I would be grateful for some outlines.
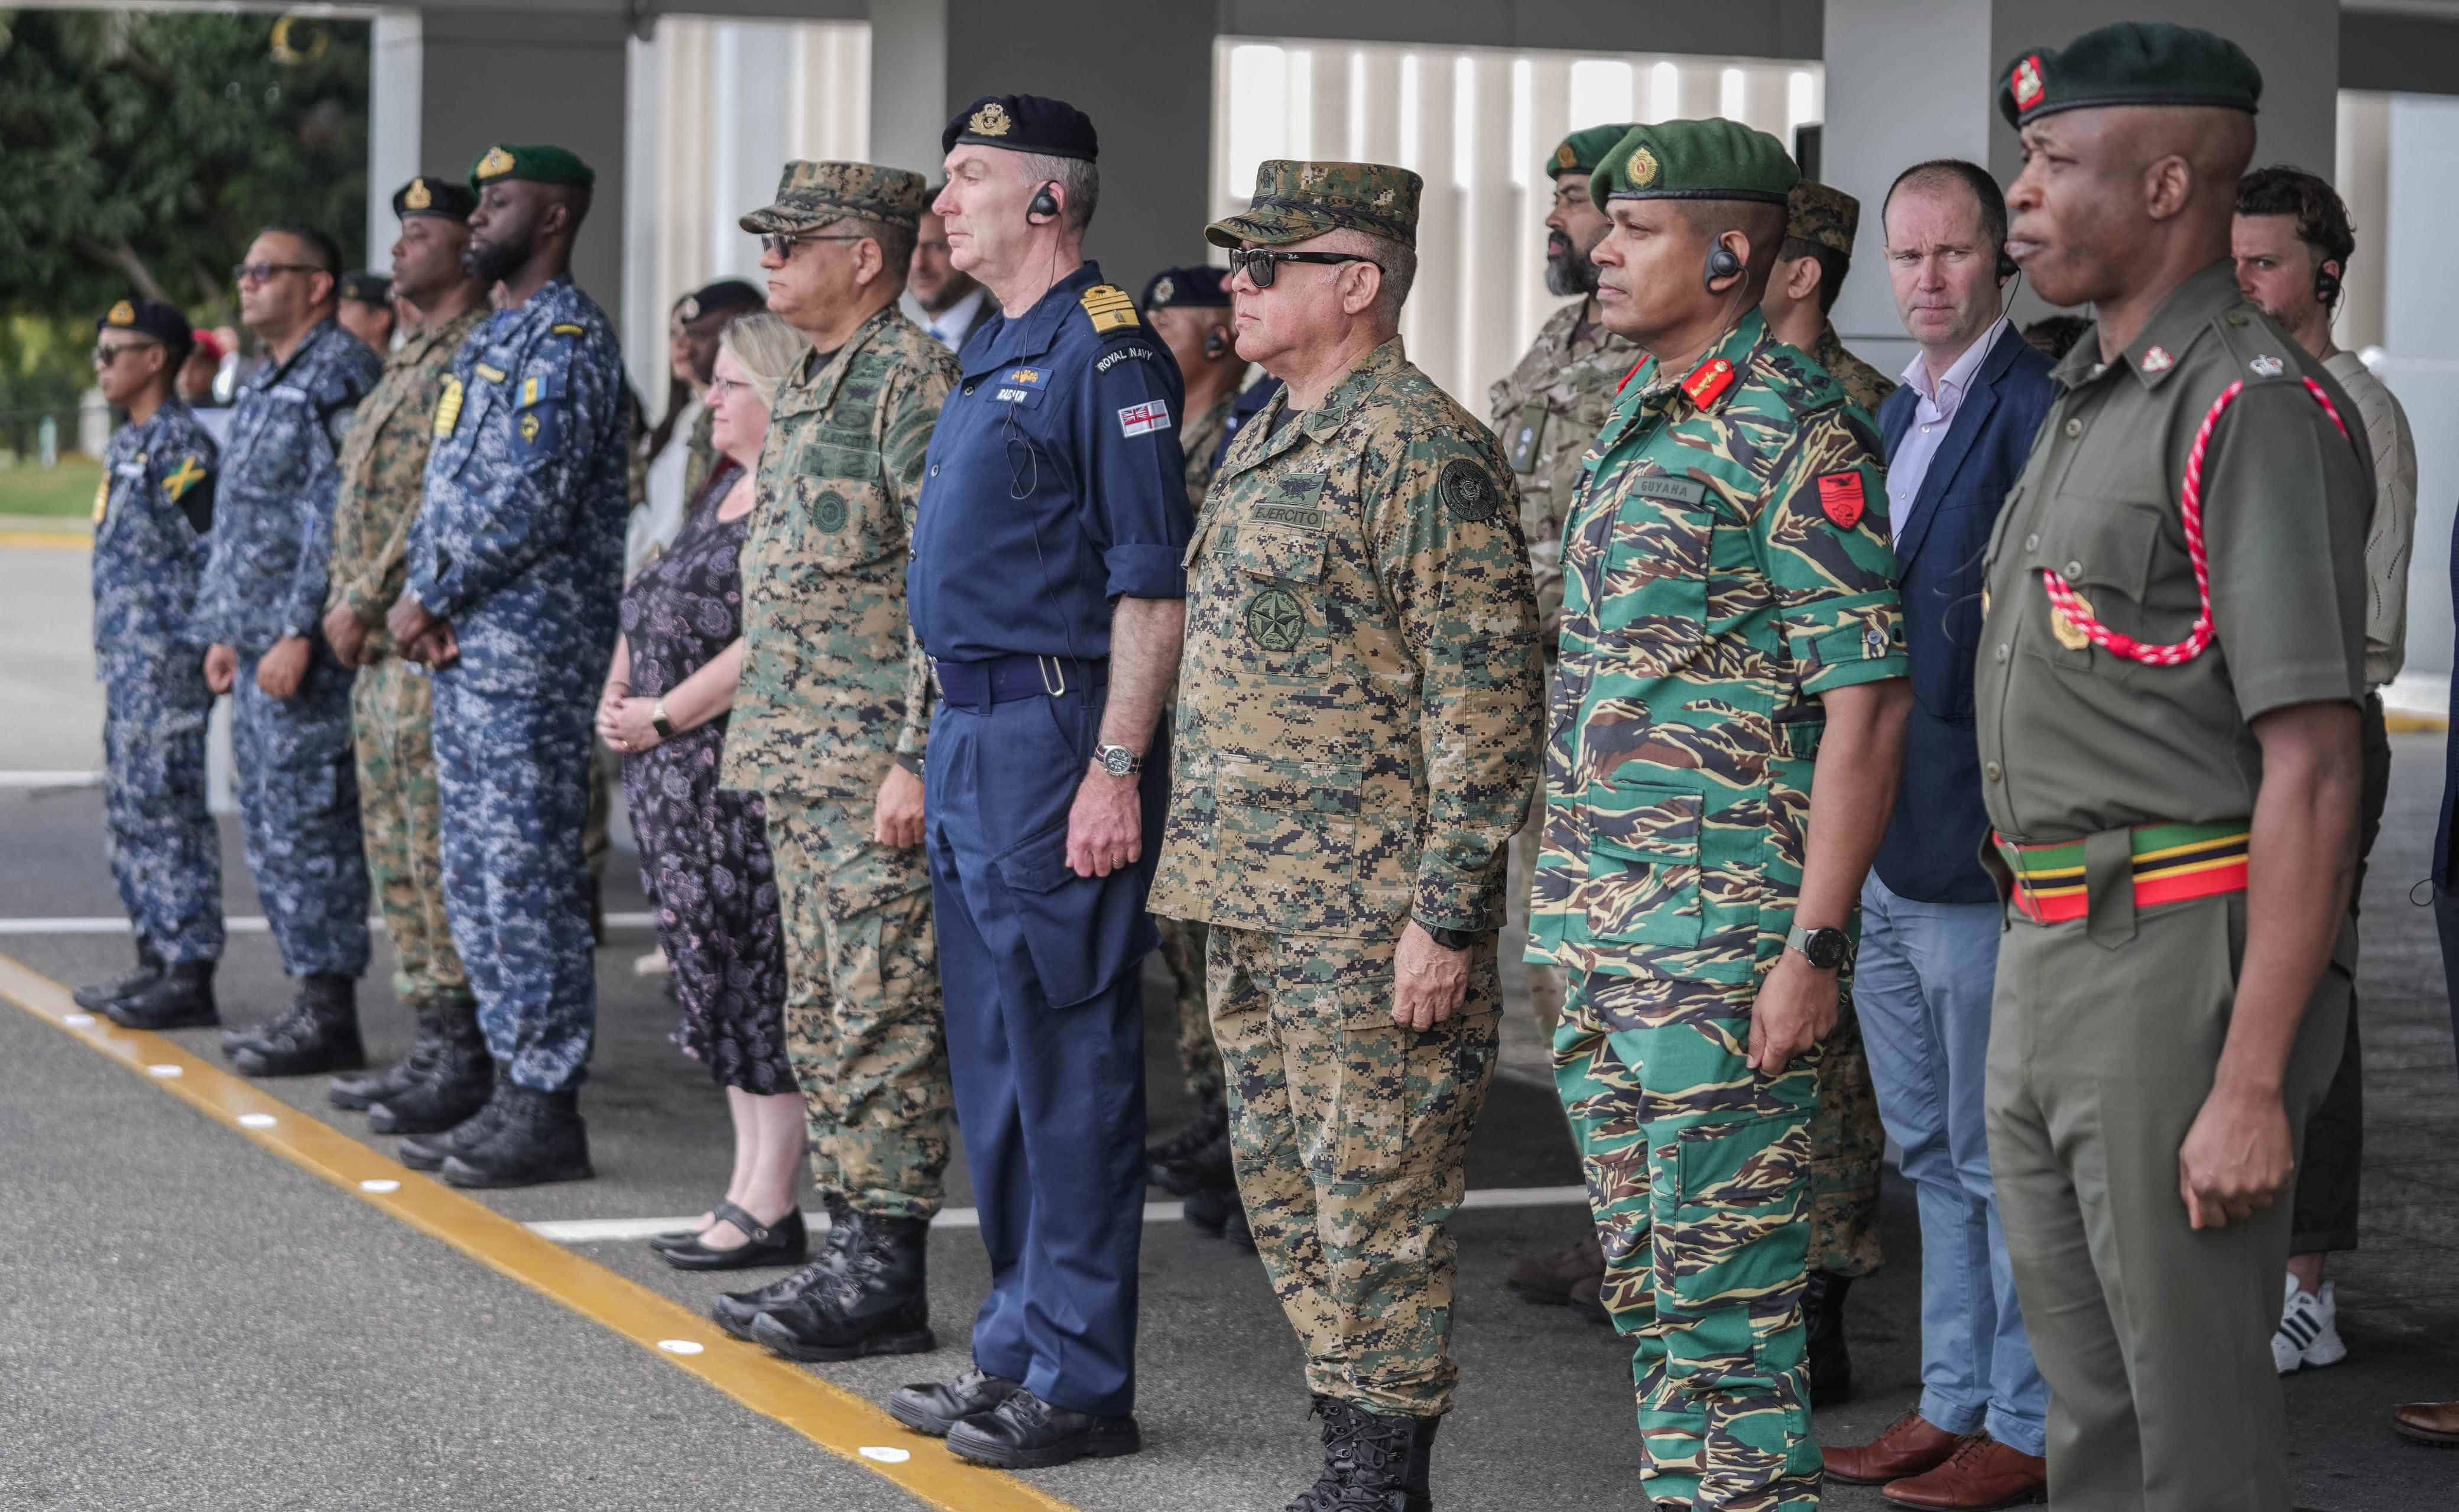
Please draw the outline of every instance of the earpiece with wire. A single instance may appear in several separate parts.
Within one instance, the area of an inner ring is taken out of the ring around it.
[[[1028,224],[1037,224],[1045,220],[1057,218],[1061,212],[1061,208],[1052,191],[1056,186],[1055,181],[1045,181],[1037,191],[1027,209]]]

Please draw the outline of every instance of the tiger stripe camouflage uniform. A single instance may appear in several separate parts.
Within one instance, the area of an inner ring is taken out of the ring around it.
[[[203,680],[204,644],[191,626],[215,504],[219,448],[184,404],[167,398],[144,423],[125,426],[111,437],[96,495],[92,574],[96,672],[105,688],[105,809],[108,856],[116,888],[138,939],[170,965],[218,962],[224,944],[219,834],[206,807],[205,736],[214,697]]]
[[[1750,1018],[1760,978],[1783,950],[1800,873],[1823,692],[1907,674],[1874,431],[1826,373],[1771,336],[1754,309],[1680,382],[1650,365],[1632,376],[1596,445],[1566,537],[1565,623],[1547,763],[1545,836],[1532,909],[1531,956],[1564,965],[1571,982],[1555,1051],[1558,1082],[1577,1133],[1608,1269],[1603,1299],[1620,1332],[1633,1337],[1645,1490],[1666,1508],[1816,1506],[1821,1460],[1810,1429],[1800,1307],[1809,1234],[1804,1202],[1819,1058],[1817,1051],[1768,1076],[1747,1066]],[[1867,504],[1856,522],[1841,525],[1821,505],[1826,491]]]
[[[729,725],[722,784],[763,794],[787,934],[788,986],[784,1015],[788,1052],[805,1097],[815,1187],[863,1212],[894,1219],[928,1218],[939,1209],[953,1134],[953,1098],[926,852],[873,841],[873,801],[893,764],[919,770],[933,708],[929,670],[907,618],[905,577],[930,442],[940,408],[961,376],[955,357],[892,304],[869,319],[834,354],[811,353],[777,391],[759,468],[754,520],[742,556],[746,661]],[[780,202],[825,188],[830,204],[859,198],[918,208],[926,185],[917,176],[860,164],[790,164]],[[833,178],[798,187],[797,169]]]
[[[378,659],[357,671],[352,704],[360,814],[369,877],[395,954],[394,992],[405,1004],[423,1005],[469,998],[469,982],[452,941],[444,903],[440,808],[431,742],[432,689],[428,673],[394,654],[384,619],[407,583],[410,533],[422,504],[434,413],[456,354],[488,312],[482,305],[436,326],[414,331],[391,353],[374,388],[362,402],[338,461],[342,478],[334,512],[326,611],[347,609],[367,630],[366,654]]]
[[[1156,913],[1207,922],[1213,1024],[1227,1069],[1235,1173],[1260,1255],[1306,1354],[1309,1389],[1377,1414],[1430,1418],[1448,1411],[1458,1373],[1448,1354],[1455,1250],[1445,1226],[1465,1193],[1461,1159],[1494,1067],[1501,999],[1495,934],[1504,915],[1504,846],[1524,814],[1542,704],[1533,601],[1509,471],[1490,433],[1411,364],[1397,336],[1365,357],[1314,410],[1292,415],[1286,391],[1232,441],[1192,541],[1173,797],[1152,905]],[[1392,1021],[1395,946],[1410,918],[1472,934],[1465,1004],[1424,1034]]]

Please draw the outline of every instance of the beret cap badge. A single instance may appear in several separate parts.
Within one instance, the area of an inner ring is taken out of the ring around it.
[[[1627,175],[1629,184],[1635,188],[1648,188],[1655,183],[1660,170],[1658,160],[1649,149],[1643,146],[1634,151],[1628,162]]]
[[[431,192],[423,178],[414,178],[405,194],[403,202],[406,208],[413,210],[424,210],[431,207],[433,200]]]
[[[995,137],[1007,136],[1012,128],[1012,121],[1000,103],[995,100],[981,106],[968,118],[967,131],[977,135]]]
[[[2039,102],[2045,93],[2045,88],[2040,56],[2036,53],[2028,55],[2018,64],[2012,76],[2012,89],[2018,108],[2027,109]]]
[[[1558,146],[1556,154],[1556,163],[1558,167],[1567,170],[1576,168],[1579,160],[1577,152],[1570,142],[1566,141]]]
[[[136,321],[136,314],[133,303],[122,299],[112,306],[106,318],[107,324],[118,326],[132,326]]]
[[[1172,298],[1175,292],[1175,286],[1170,279],[1164,277],[1154,285],[1152,297],[1156,303],[1166,303]]]
[[[493,178],[512,171],[515,166],[515,160],[510,153],[499,145],[491,148],[482,158],[474,170],[475,176],[481,178]]]

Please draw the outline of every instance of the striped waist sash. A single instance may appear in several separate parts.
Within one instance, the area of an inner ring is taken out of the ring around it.
[[[2144,909],[2243,891],[2247,885],[2249,830],[2243,821],[2210,824],[2156,824],[2134,827],[2131,832],[2132,878],[2134,907]],[[2018,912],[2035,923],[2050,924],[2084,918],[2091,909],[2086,878],[2085,841],[2021,846],[1992,832],[1992,844],[2013,877],[2012,900]]]

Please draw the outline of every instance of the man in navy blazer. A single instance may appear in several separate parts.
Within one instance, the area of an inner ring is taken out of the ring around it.
[[[1898,178],[1881,207],[1886,260],[1901,316],[1923,349],[1880,412],[1915,698],[1897,808],[1864,890],[1855,996],[1884,1126],[1902,1151],[1902,1173],[1916,1185],[1923,1241],[1923,1393],[1917,1405],[1872,1443],[1826,1450],[1827,1475],[1849,1483],[1884,1483],[1890,1501],[1936,1508],[1996,1507],[2045,1484],[2046,1386],[2035,1367],[2013,1288],[1987,1156],[1982,1093],[2002,907],[1978,859],[1987,832],[1974,723],[1974,673],[1981,625],[1982,559],[2000,508],[2021,472],[2052,397],[2050,366],[2004,318],[2007,216],[2002,191],[1982,167],[1951,158],[1920,164]]]

